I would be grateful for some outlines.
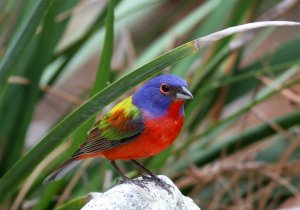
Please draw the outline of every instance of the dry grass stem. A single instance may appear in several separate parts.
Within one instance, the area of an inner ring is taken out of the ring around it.
[[[85,1],[81,1],[79,5],[76,7],[70,9],[61,13],[62,14],[57,15],[55,19],[57,21],[55,22],[60,22],[72,16],[77,15],[81,12],[85,10],[92,5],[94,5],[96,3],[102,2],[99,0],[87,0]],[[101,1],[104,2],[106,5],[106,1]]]
[[[267,171],[261,171],[261,175],[262,174],[268,177],[274,181],[279,185],[281,185],[285,187],[287,189],[293,194],[296,196],[296,195],[300,193],[299,192],[297,188],[292,185],[288,180],[282,177],[278,174],[273,172]]]
[[[30,80],[28,78],[20,76],[10,76],[8,80],[8,83],[17,84],[26,85],[30,84]]]
[[[220,206],[220,201],[221,199],[225,194],[226,193],[232,197],[232,199],[235,197],[232,190],[232,186],[238,181],[241,175],[241,174],[237,172],[238,173],[234,173],[233,175],[228,181],[221,176],[217,178],[220,179],[223,186],[219,187],[221,188],[214,191],[214,198],[210,203],[210,204],[207,209],[208,209],[212,210],[218,208],[216,207]]]
[[[82,104],[83,102],[84,104],[84,100],[68,93],[64,91],[60,90],[58,90],[58,89],[51,86],[46,86],[42,88],[44,91],[57,97],[66,101],[74,104],[78,106]]]
[[[55,208],[56,208],[62,204],[69,196],[76,185],[84,172],[88,166],[89,166],[92,161],[92,159],[87,159],[81,164],[79,168],[76,172],[74,176],[73,176],[71,180],[68,184],[59,198],[59,199],[57,203]]]
[[[69,144],[68,143],[64,143],[58,147],[45,158],[35,169],[27,179],[25,183],[22,187],[20,191],[11,208],[11,210],[16,210],[19,208],[23,201],[27,193],[34,182],[36,180],[37,176],[39,176],[42,170],[49,165],[52,161],[69,148]]]
[[[299,1],[300,0],[283,0],[281,1],[273,7],[271,8],[267,11],[260,17],[256,20],[259,21],[263,21],[272,20],[277,18],[285,14],[291,10]]]
[[[288,131],[284,129],[273,121],[268,119],[268,117],[262,112],[257,110],[257,109],[254,108],[249,112],[259,120],[264,123],[268,124],[270,127],[276,131],[284,138],[291,141],[294,139],[294,135],[293,137]]]
[[[290,100],[295,103],[299,105],[300,105],[300,99],[299,95],[295,93],[290,89],[283,89],[283,87],[279,85],[276,85],[276,90],[280,90],[280,94],[282,95],[289,100]],[[261,75],[257,77],[266,85],[274,84],[273,80],[265,76]]]

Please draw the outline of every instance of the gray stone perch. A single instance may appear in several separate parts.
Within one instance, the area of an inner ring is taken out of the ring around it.
[[[144,185],[148,188],[142,188],[136,185],[126,183],[118,185],[107,191],[103,193],[90,193],[92,198],[81,210],[161,210],[200,210],[200,208],[194,203],[192,199],[181,194],[179,190],[169,178],[165,176],[158,176],[167,183],[174,187],[170,189],[172,192],[171,194],[166,191],[159,186],[155,185],[155,182],[147,181]],[[140,177],[136,179],[141,179]]]

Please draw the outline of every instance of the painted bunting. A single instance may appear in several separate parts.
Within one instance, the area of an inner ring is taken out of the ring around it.
[[[167,190],[168,186],[152,172],[135,160],[136,159],[152,156],[159,153],[173,143],[180,132],[184,121],[184,110],[183,105],[185,100],[194,98],[188,89],[186,81],[174,75],[162,75],[153,78],[144,85],[133,95],[123,100],[107,113],[96,123],[88,134],[86,140],[72,156],[48,176],[44,182],[46,183],[50,181],[59,179],[80,160],[97,156],[104,157],[110,161],[112,165],[122,177],[124,182],[136,184],[143,187],[143,183],[136,180],[132,180],[125,176],[116,164],[115,160],[128,160],[136,166],[143,170],[148,176],[143,176],[143,179],[153,180]]]

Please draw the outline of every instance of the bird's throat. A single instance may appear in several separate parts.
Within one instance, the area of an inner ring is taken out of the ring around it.
[[[168,112],[169,117],[173,117],[175,118],[180,117],[184,115],[183,105],[184,101],[182,100],[177,100],[173,102],[169,105]]]

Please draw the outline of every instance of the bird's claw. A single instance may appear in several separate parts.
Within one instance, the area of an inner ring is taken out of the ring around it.
[[[146,189],[150,192],[149,188],[145,185],[145,181],[144,180],[132,179],[124,179],[122,180],[121,180],[117,183],[120,184],[126,184],[124,183],[129,184],[133,184],[138,186],[144,189]]]
[[[150,176],[142,175],[143,180],[147,181],[151,181],[155,183],[155,185],[159,186],[160,187],[168,192],[168,194],[172,194],[171,188],[172,189],[174,190],[174,187],[171,185],[167,183],[163,180],[156,176]]]

